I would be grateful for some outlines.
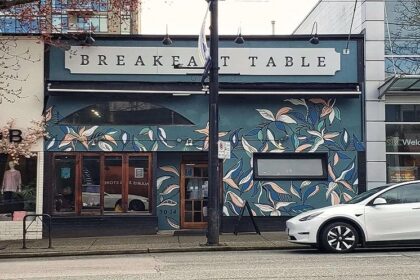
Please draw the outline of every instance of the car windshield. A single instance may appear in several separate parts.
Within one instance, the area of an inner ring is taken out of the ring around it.
[[[376,193],[384,189],[393,185],[394,184],[388,184],[383,186],[382,186],[371,189],[358,195],[354,197],[350,200],[344,203],[345,204],[355,204],[360,202],[371,196]]]

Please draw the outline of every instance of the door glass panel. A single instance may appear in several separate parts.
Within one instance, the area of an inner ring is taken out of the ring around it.
[[[203,165],[187,164],[184,167],[185,180],[183,185],[184,189],[184,222],[190,224],[185,226],[188,227],[189,225],[193,226],[194,223],[200,223],[202,224],[206,222],[208,193],[208,179],[207,166]]]
[[[84,156],[82,162],[82,210],[87,211],[94,210],[92,211],[100,210],[101,206],[100,199],[100,156]]]
[[[55,172],[54,176],[55,180],[54,199],[54,203],[53,208],[55,213],[68,212],[75,212],[75,193],[76,179],[75,175],[76,165],[76,160],[74,156],[56,156],[54,159]]]
[[[106,156],[104,162],[104,170],[105,168],[104,177],[104,211],[123,212],[122,195],[122,188],[123,184],[122,175],[122,156]]]
[[[149,158],[144,156],[129,156],[128,189],[128,211],[149,211],[149,188],[150,184],[149,179]]]

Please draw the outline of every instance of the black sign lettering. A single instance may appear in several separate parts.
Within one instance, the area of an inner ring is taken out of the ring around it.
[[[302,59],[302,67],[308,67],[311,65],[308,63],[306,63],[305,59],[306,61],[306,57],[301,57]]]
[[[99,59],[98,64],[99,65],[108,65],[106,62],[106,56],[104,55],[98,55],[98,61]]]
[[[81,60],[81,65],[88,65],[89,63],[89,55],[81,55],[82,61]]]
[[[248,60],[249,58],[251,61],[251,67],[256,67],[255,62],[256,58],[257,59],[259,58],[255,56],[249,56]]]
[[[266,67],[270,67],[270,64],[272,67],[276,67],[276,65],[273,58],[274,57],[270,57],[270,58],[266,66]]]
[[[286,60],[285,67],[292,67],[294,63],[293,62],[293,57],[287,56],[285,58]]]
[[[179,60],[180,56],[172,56],[173,62],[172,66],[178,65],[179,64]]]
[[[117,65],[119,66],[123,66],[125,65],[124,58],[125,58],[124,55],[117,55]]]
[[[138,66],[140,63],[141,66],[145,66],[145,65],[141,56],[138,56],[137,60],[135,64],[135,66]]]
[[[20,130],[13,129],[9,130],[9,141],[12,142],[19,143],[23,140],[21,136],[22,135],[22,131]]]
[[[161,56],[153,56],[154,58],[154,66],[159,66],[156,64],[160,64],[158,65],[162,66],[164,65],[160,62],[160,59],[163,57]]]
[[[192,66],[197,67],[198,65],[195,60],[194,56],[191,56],[190,60],[187,66],[190,67]]]
[[[318,67],[326,67],[325,61],[326,57],[318,57]]]
[[[221,58],[223,61],[223,65],[221,65],[225,67],[229,65],[227,65],[227,60],[231,59],[230,58],[230,56],[221,56]]]

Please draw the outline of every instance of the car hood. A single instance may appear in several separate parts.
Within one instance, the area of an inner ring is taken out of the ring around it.
[[[327,213],[332,212],[339,215],[340,214],[346,215],[354,211],[359,209],[363,209],[363,206],[362,206],[358,204],[337,204],[337,205],[314,209],[315,210],[310,210],[302,213],[294,217],[295,219],[299,219],[306,216],[316,213],[323,212],[323,214]]]

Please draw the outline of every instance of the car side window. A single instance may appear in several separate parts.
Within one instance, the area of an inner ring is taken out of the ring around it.
[[[380,195],[379,197],[384,198],[387,202],[387,204],[394,204],[411,203],[415,203],[420,202],[420,184],[418,183],[416,184],[410,184],[395,188]]]

